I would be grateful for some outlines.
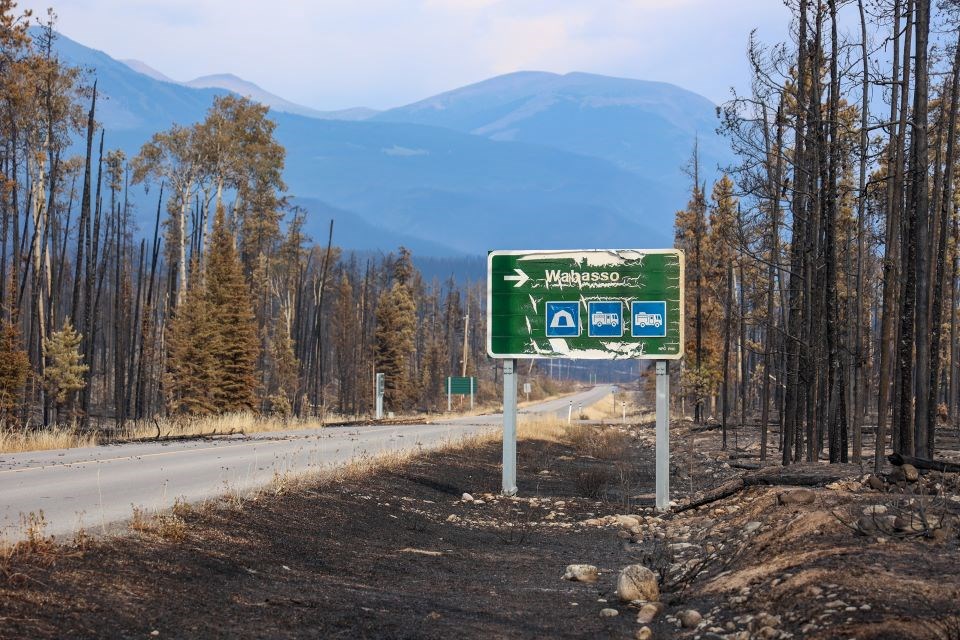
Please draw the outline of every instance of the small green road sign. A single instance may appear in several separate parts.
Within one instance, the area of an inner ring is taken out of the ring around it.
[[[447,384],[448,392],[453,395],[470,395],[476,392],[477,388],[477,381],[476,377],[456,377],[452,376],[447,378]]]
[[[683,315],[684,255],[678,249],[636,250],[518,251],[493,251],[488,254],[487,347],[490,356],[496,358],[654,359],[679,359],[683,352]]]

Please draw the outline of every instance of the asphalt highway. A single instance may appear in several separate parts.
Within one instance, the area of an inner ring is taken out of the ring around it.
[[[134,506],[147,512],[171,507],[177,498],[191,503],[230,493],[243,493],[268,484],[278,476],[329,469],[357,459],[394,451],[435,447],[502,426],[501,413],[438,420],[430,424],[316,428],[199,440],[128,444],[8,454],[0,454],[0,531],[7,540],[21,539],[24,534],[21,519],[26,514],[43,512],[47,533],[60,537],[69,536],[81,528],[90,533],[106,532],[112,525],[131,518]],[[569,405],[588,407],[610,393],[613,387],[603,384],[570,396],[520,408],[520,414],[554,414],[566,418]]]

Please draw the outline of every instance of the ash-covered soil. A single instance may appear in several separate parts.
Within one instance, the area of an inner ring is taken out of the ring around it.
[[[855,464],[829,470],[820,486],[802,488],[758,485],[683,513],[658,515],[650,508],[653,489],[653,426],[583,427],[520,443],[520,498],[500,498],[499,442],[476,443],[461,449],[427,453],[373,472],[295,487],[284,483],[256,497],[135,518],[128,536],[52,545],[40,535],[6,552],[0,562],[0,638],[582,638],[959,638],[960,630],[960,554],[956,523],[960,510],[957,475],[896,473],[872,480]],[[674,433],[673,488],[677,502],[748,472],[731,467],[716,432],[696,432],[681,424]],[[655,572],[664,609],[651,623],[638,623],[641,602],[621,602],[616,589],[620,570],[639,563]],[[561,580],[567,564],[594,564],[599,573],[596,583]],[[734,461],[750,460],[757,442],[744,436]],[[825,465],[799,468],[821,476]]]

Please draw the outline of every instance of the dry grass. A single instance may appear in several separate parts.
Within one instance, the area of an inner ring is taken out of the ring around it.
[[[83,434],[69,428],[58,427],[53,429],[43,430],[18,430],[0,429],[0,453],[12,453],[19,452],[93,446],[98,443],[96,435],[91,433]]]
[[[112,433],[110,438],[119,440],[142,439],[157,437],[177,437],[207,434],[254,433],[324,427],[323,423],[314,418],[299,420],[260,416],[252,414],[226,414],[218,416],[165,418],[155,421],[130,421],[123,430]],[[9,453],[95,446],[105,440],[104,435],[93,431],[81,432],[73,428],[55,427],[48,429],[26,429],[22,430],[0,429],[0,453]]]
[[[630,435],[614,427],[600,427],[593,425],[574,425],[568,425],[564,437],[565,441],[580,454],[602,460],[620,460],[625,456],[631,441]]]

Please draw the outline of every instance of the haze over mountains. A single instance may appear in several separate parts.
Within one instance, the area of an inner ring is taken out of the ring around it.
[[[497,77],[380,113],[361,109],[326,112],[292,103],[236,76],[224,73],[178,84],[140,61],[122,62],[61,36],[56,43],[61,56],[72,63],[93,68],[99,83],[98,120],[105,126],[107,148],[121,148],[131,157],[154,132],[202,119],[214,96],[229,90],[270,106],[278,141],[288,149],[285,179],[296,203],[308,210],[307,232],[321,240],[331,217],[335,219],[335,243],[349,249],[390,251],[402,243],[423,256],[481,255],[494,248],[544,248],[651,247],[672,245],[674,212],[686,204],[691,181],[681,169],[688,162],[695,139],[699,140],[703,178],[709,183],[730,157],[726,142],[715,134],[715,106],[705,98],[673,85],[579,73],[520,72]],[[155,211],[155,204],[141,207],[144,221]]]

